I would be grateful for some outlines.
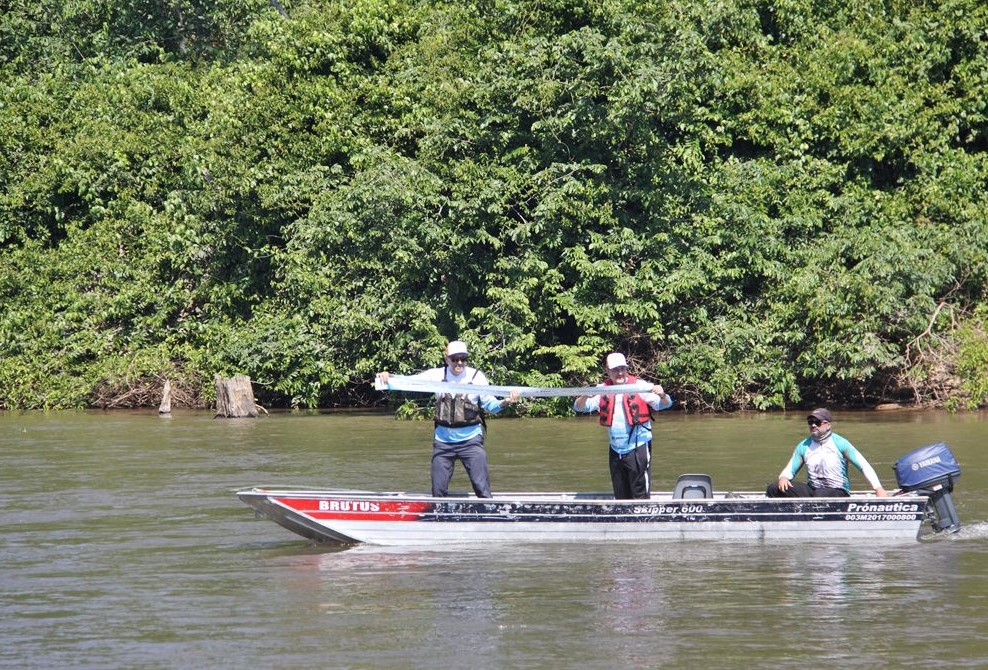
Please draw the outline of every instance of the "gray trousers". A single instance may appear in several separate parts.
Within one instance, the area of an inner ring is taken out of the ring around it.
[[[492,498],[487,457],[482,434],[475,438],[457,443],[446,443],[434,441],[431,467],[432,495],[438,497],[446,497],[448,493],[448,486],[453,474],[455,462],[458,458],[463,463],[477,498]]]

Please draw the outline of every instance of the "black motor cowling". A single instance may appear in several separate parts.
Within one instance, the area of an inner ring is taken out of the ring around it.
[[[961,471],[956,459],[946,444],[941,442],[921,447],[907,454],[895,462],[894,467],[898,487],[904,491],[914,491],[929,495],[933,510],[933,526],[936,531],[957,532],[960,528],[960,522],[951,497],[955,481],[960,476]]]

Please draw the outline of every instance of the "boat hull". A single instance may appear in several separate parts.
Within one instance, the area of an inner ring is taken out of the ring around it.
[[[580,493],[498,494],[492,499],[465,497],[437,498],[425,495],[334,490],[254,489],[237,492],[240,499],[264,516],[295,533],[318,542],[353,543],[414,546],[490,542],[649,542],[699,540],[758,541],[916,541],[927,516],[928,497],[912,494],[877,499],[873,494],[857,493],[848,498],[771,499],[756,493],[716,493],[709,499],[673,499],[670,494],[654,494],[650,500],[615,500],[608,495]]]

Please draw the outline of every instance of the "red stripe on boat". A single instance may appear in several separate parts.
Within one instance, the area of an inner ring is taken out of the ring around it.
[[[432,511],[433,503],[423,501],[361,500],[327,498],[292,498],[286,497],[273,499],[277,502],[314,519],[325,520],[339,519],[346,520],[413,521],[420,519],[424,514]]]

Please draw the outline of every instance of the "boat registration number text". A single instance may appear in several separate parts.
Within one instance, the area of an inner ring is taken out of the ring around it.
[[[916,513],[920,511],[919,505],[900,503],[887,504],[875,503],[859,504],[853,503],[849,505],[845,519],[849,521],[902,521],[915,519]]]

